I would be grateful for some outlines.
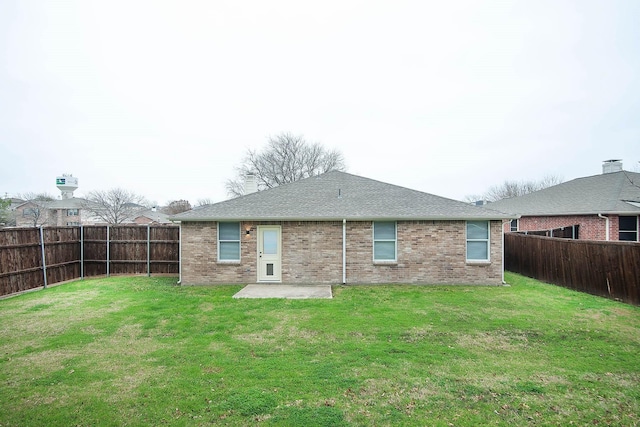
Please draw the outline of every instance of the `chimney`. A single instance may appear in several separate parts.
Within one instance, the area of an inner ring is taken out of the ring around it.
[[[246,195],[248,194],[257,192],[258,190],[257,180],[255,174],[251,172],[247,172],[245,176],[244,189],[244,194]]]
[[[622,171],[622,163],[620,159],[612,159],[610,160],[605,160],[603,163],[602,168],[603,174],[618,172]]]

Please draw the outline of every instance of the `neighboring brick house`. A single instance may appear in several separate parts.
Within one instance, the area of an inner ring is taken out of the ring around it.
[[[341,172],[334,171],[270,189],[211,205],[203,206],[170,218],[181,223],[181,283],[186,285],[205,284],[286,283],[293,284],[370,284],[393,283],[426,284],[501,284],[503,280],[503,246],[502,223],[513,217],[500,212]]]
[[[89,224],[93,224],[99,221],[99,218],[95,217],[87,206],[90,202],[82,198],[78,198],[73,196],[74,191],[78,188],[78,179],[70,175],[64,174],[56,178],[56,186],[61,192],[59,199],[47,200],[42,200],[34,199],[26,201],[16,207],[14,212],[15,214],[16,226],[20,227],[47,226],[76,226]]]
[[[87,203],[85,199],[72,197],[58,200],[46,201],[27,201],[16,207],[15,212],[16,226],[20,227],[37,226],[45,225],[50,226],[75,226],[83,224],[91,224],[95,222],[95,219],[84,207]]]
[[[160,211],[155,207],[148,209],[146,209],[138,213],[132,221],[133,223],[141,225],[156,224],[170,224],[172,223],[168,218],[170,216]]]
[[[614,160],[603,163],[603,174],[580,178],[522,196],[491,203],[488,207],[502,211],[513,212],[522,216],[506,225],[505,231],[546,231],[548,235],[563,233],[565,237],[570,237],[587,240],[606,240],[639,241],[640,211],[640,173],[624,171],[621,162]]]

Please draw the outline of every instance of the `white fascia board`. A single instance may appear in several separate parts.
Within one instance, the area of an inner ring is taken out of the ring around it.
[[[342,221],[345,219],[348,221],[483,221],[492,221],[514,219],[522,218],[520,214],[515,215],[493,216],[440,216],[408,217],[383,216],[375,217],[220,217],[216,218],[208,217],[192,218],[176,220],[171,221],[184,223],[191,222],[243,221],[245,222],[252,221]]]

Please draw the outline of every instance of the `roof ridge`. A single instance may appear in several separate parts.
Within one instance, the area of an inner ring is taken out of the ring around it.
[[[290,183],[233,199],[228,200],[172,217],[178,220],[193,221],[245,219],[272,220],[323,220],[346,219],[350,220],[415,219],[501,219],[510,216],[496,210],[472,205],[464,202],[342,171],[333,170]]]

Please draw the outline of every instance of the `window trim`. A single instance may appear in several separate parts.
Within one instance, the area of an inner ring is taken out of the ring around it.
[[[512,219],[511,221],[510,219],[509,231],[511,232],[515,232],[519,231],[519,219]],[[514,221],[515,223],[515,229],[514,226]]]
[[[618,240],[623,241],[638,242],[640,235],[640,216],[636,215],[618,215]],[[620,229],[621,219],[622,217],[629,218],[635,218],[635,229],[631,230],[631,229]],[[631,234],[635,234],[635,240],[623,240],[619,237],[621,237],[622,233]]]
[[[40,214],[40,209],[37,207],[27,207],[22,210],[22,216],[25,217],[32,217],[39,216]]]
[[[465,223],[465,255],[466,263],[473,264],[489,264],[491,261],[491,220],[482,221],[484,220],[477,221],[467,220]],[[469,258],[469,242],[486,242],[487,250],[487,259],[473,259]],[[468,229],[469,223],[487,223],[487,237],[482,239],[473,239],[469,238],[468,233]]]
[[[217,261],[220,263],[232,263],[237,264],[241,262],[241,223],[234,221],[225,221],[217,223]],[[238,228],[238,240],[222,240],[220,236],[220,223],[229,224],[237,224]],[[238,259],[221,259],[221,247],[223,243],[238,243]]]
[[[398,237],[397,239],[398,228],[397,221],[372,221],[372,258],[374,264],[393,264],[397,263],[398,253]],[[394,242],[394,259],[376,259],[376,242]],[[375,235],[375,231],[376,223],[394,223],[394,239],[376,239]]]

